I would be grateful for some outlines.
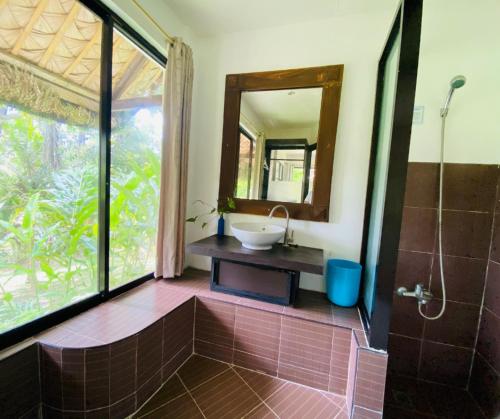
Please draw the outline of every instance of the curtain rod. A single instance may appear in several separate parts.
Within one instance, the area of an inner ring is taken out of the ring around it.
[[[133,2],[136,6],[153,24],[163,35],[171,46],[172,44],[173,46],[174,38],[167,33],[157,22],[154,18],[139,2],[139,0],[132,0]]]

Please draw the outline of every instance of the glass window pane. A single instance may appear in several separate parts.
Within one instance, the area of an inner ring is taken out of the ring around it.
[[[98,207],[98,134],[100,79],[101,20],[80,4],[62,5],[59,14],[46,5],[36,12],[37,5],[31,1],[25,4],[12,2],[0,9],[0,20],[18,22],[36,19],[33,29],[23,37],[23,30],[0,33],[3,54],[0,63],[0,206],[0,333],[19,326],[98,292],[97,263]],[[63,25],[70,6],[76,7],[72,20]],[[54,33],[52,27],[62,27],[64,31]],[[52,25],[43,24],[48,19]]]
[[[253,140],[241,132],[240,134],[239,149],[239,160],[237,181],[236,190],[236,198],[249,199],[253,178],[252,173],[254,167],[255,149]]]
[[[162,126],[163,122],[162,105],[163,68],[144,53],[119,32],[115,30],[113,42],[113,77],[111,177],[110,230],[110,288],[114,288],[148,274],[154,270],[156,234],[159,198],[160,158]]]

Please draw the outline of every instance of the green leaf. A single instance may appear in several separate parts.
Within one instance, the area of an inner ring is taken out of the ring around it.
[[[198,216],[194,216],[196,217],[193,217],[186,219],[186,222],[190,222],[193,223],[197,221]]]
[[[202,225],[202,229],[203,229],[209,224],[207,222],[203,222]]]
[[[9,302],[12,301],[13,297],[12,293],[8,292],[5,292],[3,295],[3,299],[5,302]]]

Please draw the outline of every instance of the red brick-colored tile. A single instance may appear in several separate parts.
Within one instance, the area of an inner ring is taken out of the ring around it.
[[[214,418],[220,419],[225,418],[229,418],[242,417],[251,412],[257,406],[262,402],[256,395],[232,369],[229,369],[220,375],[194,389],[191,393],[194,399],[207,419]]]
[[[244,368],[235,367],[234,369],[239,376],[243,379],[262,400],[266,400],[286,383],[284,381],[268,375],[254,372]]]
[[[429,209],[409,207],[404,207],[400,238],[399,249],[402,250],[415,251],[431,253],[434,251],[435,235],[437,223],[437,209]]]
[[[234,336],[235,306],[232,304],[214,301],[204,298],[199,298],[196,304],[195,327],[195,338],[207,342],[222,346],[233,347]]]
[[[110,405],[110,347],[107,345],[102,347],[86,349],[85,352],[85,410],[91,410],[106,407]]]
[[[500,317],[500,263],[495,262],[491,260],[489,262],[486,282],[486,286],[484,300],[484,306]]]
[[[338,327],[335,327],[333,333],[332,351],[331,355],[329,391],[340,394],[345,395],[347,383],[349,362],[350,351],[352,334],[352,330]]]
[[[194,350],[195,354],[196,354],[219,360],[228,363],[233,363],[233,348],[225,346],[214,344],[200,340],[195,340],[194,346]]]
[[[358,354],[357,369],[356,373],[353,404],[358,406],[367,408],[376,411],[382,411],[383,407],[387,367],[387,355],[381,354],[364,349],[359,349]]]
[[[194,339],[194,299],[190,299],[168,314],[164,317],[163,332],[163,347],[162,364],[164,364],[171,360],[178,352]]]
[[[295,366],[320,373],[329,374],[332,345],[333,328],[330,326],[293,318],[283,317],[282,321],[280,355],[280,364],[286,364],[290,366]]]
[[[143,418],[154,419],[160,418],[165,419],[203,419],[203,416],[193,400],[189,395],[185,394],[177,398],[153,411],[141,417]]]
[[[85,384],[85,354],[83,349],[62,349],[62,390],[63,410],[74,410],[83,411],[85,408],[84,388]]]
[[[109,393],[110,397],[110,403],[113,404],[133,394],[136,388],[136,368],[137,362],[136,358],[137,350],[137,345],[138,339],[136,335],[110,345],[110,389]]]
[[[240,351],[256,355],[277,361],[279,349],[281,324],[281,316],[277,314],[236,306],[234,340],[234,349]]]
[[[257,371],[263,372],[273,376],[277,375],[278,365],[278,361],[253,354],[239,351],[235,350],[234,353],[233,363],[236,365]]]
[[[227,364],[210,359],[200,356],[194,355],[178,370],[178,375],[189,390],[193,390],[194,389],[208,380],[212,379],[213,377],[222,373],[230,368]]]
[[[355,419],[382,419],[382,413],[363,408],[363,407],[358,406],[354,406],[352,418]]]
[[[284,379],[298,383],[321,390],[328,391],[329,381],[329,375],[315,371],[301,368],[296,366],[286,364],[280,362],[278,369],[278,377]]]
[[[140,387],[154,375],[161,370],[162,356],[163,321],[159,320],[138,334],[137,365],[137,386]]]
[[[292,383],[286,383],[265,402],[279,417],[286,418],[335,418],[341,410],[338,406],[331,401],[320,392],[315,390],[306,388]]]

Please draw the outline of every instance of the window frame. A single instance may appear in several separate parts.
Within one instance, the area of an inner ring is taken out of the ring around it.
[[[139,49],[160,65],[165,68],[167,63],[167,58],[155,47],[128,24],[115,12],[99,0],[77,0],[102,20],[101,51],[100,96],[99,131],[99,161],[98,165],[99,175],[98,216],[99,229],[98,238],[98,290],[95,294],[0,334],[0,350],[13,345],[77,315],[141,284],[155,277],[153,272],[110,290],[109,284],[110,214],[111,148],[112,76],[113,31],[116,29]]]
[[[245,129],[240,125],[239,130],[240,135],[238,140],[241,148],[241,134],[250,142],[250,151],[248,161],[249,159],[249,168],[247,178],[247,183],[246,198],[244,199],[249,199],[251,187],[252,174],[253,164],[253,152],[255,145],[255,138]],[[238,163],[240,158],[238,150]],[[235,193],[236,195],[236,190]]]

